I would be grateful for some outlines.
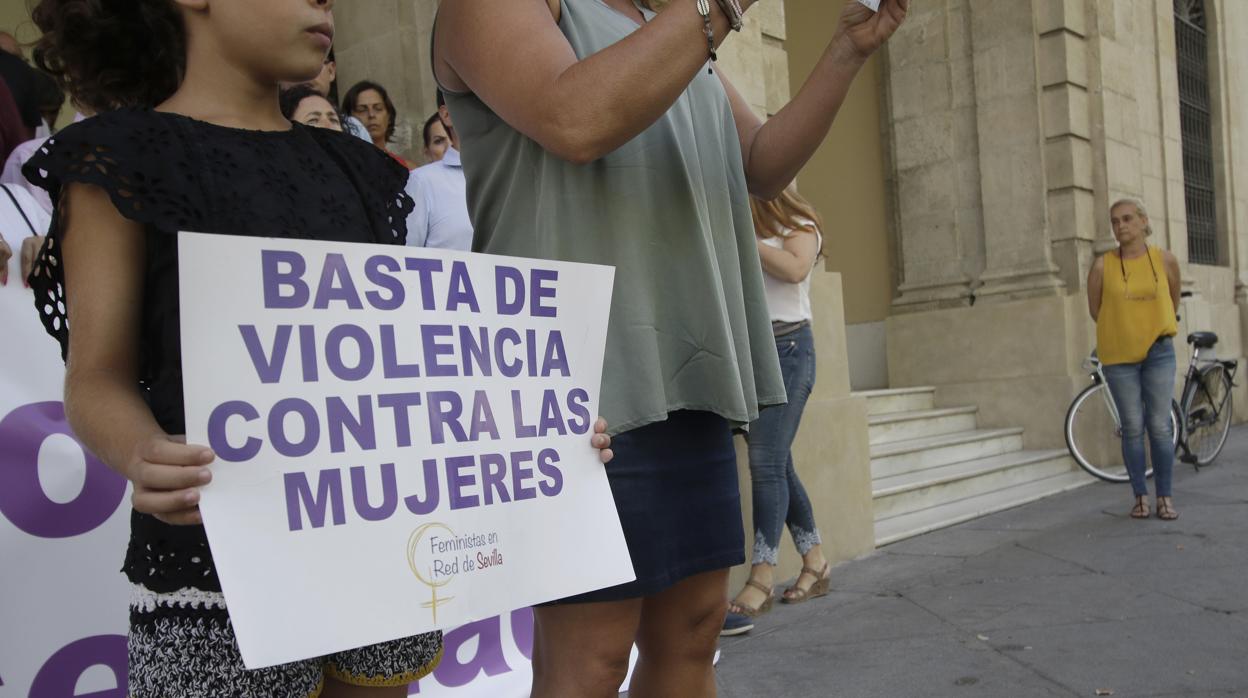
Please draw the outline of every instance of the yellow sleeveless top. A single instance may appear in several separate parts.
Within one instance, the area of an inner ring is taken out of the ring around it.
[[[1174,336],[1177,332],[1176,312],[1172,300],[1162,252],[1157,247],[1149,246],[1147,254],[1133,259],[1122,259],[1116,249],[1104,255],[1101,304],[1097,322],[1097,352],[1102,363],[1106,365],[1138,363],[1144,360],[1153,343],[1162,336]]]

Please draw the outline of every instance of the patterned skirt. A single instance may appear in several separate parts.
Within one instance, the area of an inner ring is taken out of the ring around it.
[[[130,608],[129,657],[129,695],[133,698],[221,698],[229,696],[263,696],[267,698],[306,698],[319,695],[328,677],[352,685],[382,687],[404,685],[422,678],[436,666],[442,655],[442,632],[428,633],[315,658],[249,671],[244,666],[221,593],[188,588],[172,593],[155,593],[138,584],[133,586]]]

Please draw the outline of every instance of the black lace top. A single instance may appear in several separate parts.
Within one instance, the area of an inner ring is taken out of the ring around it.
[[[251,131],[219,126],[178,115],[144,110],[120,110],[91,118],[66,128],[45,143],[22,169],[28,179],[47,190],[56,203],[64,185],[77,181],[102,187],[122,215],[143,225],[147,244],[140,352],[140,389],[162,429],[171,434],[184,434],[176,233],[180,230],[221,234],[403,244],[412,203],[404,191],[408,172],[383,152],[351,136],[295,124],[289,132]],[[124,570],[131,580],[159,593],[189,587],[218,592],[219,587],[202,527],[173,527],[136,512]],[[31,277],[37,307],[46,328],[60,343],[63,357],[67,352],[71,319],[66,314],[60,243],[64,212],[58,202],[47,239]],[[228,259],[212,259],[203,264],[229,265]],[[92,232],[79,222],[76,232]]]

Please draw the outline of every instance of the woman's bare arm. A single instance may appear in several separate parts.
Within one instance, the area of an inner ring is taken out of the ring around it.
[[[846,0],[837,31],[816,66],[795,97],[776,114],[764,123],[753,111],[724,75],[720,74],[730,98],[741,144],[748,184],[751,193],[760,198],[769,200],[776,197],[796,176],[824,140],[849,91],[853,81],[868,57],[892,35],[905,19],[910,0],[883,0],[879,13],[873,13],[855,0]]]
[[[1168,281],[1169,289],[1174,309],[1177,315],[1181,298],[1181,274],[1179,265],[1176,257],[1171,252],[1163,250],[1163,262]]]
[[[783,246],[779,248],[759,242],[757,246],[762,267],[767,274],[785,283],[799,283],[805,280],[812,270],[818,251],[818,238],[816,234],[802,231],[794,231],[784,238]]]
[[[138,391],[138,348],[143,297],[145,247],[142,227],[120,215],[104,190],[94,186],[73,183],[61,198],[66,228],[60,242],[66,282],[66,307],[73,320],[66,370],[65,401],[67,416],[79,440],[105,463],[134,483],[134,507],[171,523],[198,523],[198,487],[210,480],[210,472],[204,466],[214,458],[207,448],[187,446],[162,431]]]
[[[1089,271],[1087,282],[1088,304],[1090,316],[1094,321],[1098,321],[1102,297],[1102,289],[1104,265],[1104,256],[1102,255],[1096,259]]]
[[[615,150],[658,120],[676,101],[709,58],[703,21],[693,0],[675,0],[653,20],[613,46],[580,61],[558,27],[545,0],[443,0],[435,33],[435,69],[441,82],[452,90],[471,90],[509,124],[564,160],[580,163],[591,162]],[[728,21],[712,0],[713,27],[717,45],[729,34]],[[742,0],[742,5],[750,7],[756,0]]]

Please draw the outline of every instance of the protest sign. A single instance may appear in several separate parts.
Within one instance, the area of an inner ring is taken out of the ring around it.
[[[86,451],[76,440],[68,424],[62,402],[64,370],[57,341],[46,334],[38,316],[46,304],[56,305],[57,298],[42,299],[37,309],[33,293],[18,281],[17,259],[11,259],[9,283],[0,287],[0,447],[0,698],[53,698],[88,694],[105,698],[125,698],[127,601],[131,588],[120,572],[129,527],[128,482]]]
[[[488,256],[441,250],[181,233],[179,244],[183,366],[188,441],[214,448],[213,482],[204,489],[200,507],[245,665],[254,669],[488,618],[509,610],[634,579],[603,466],[590,442],[601,373],[613,274],[609,267]]]

